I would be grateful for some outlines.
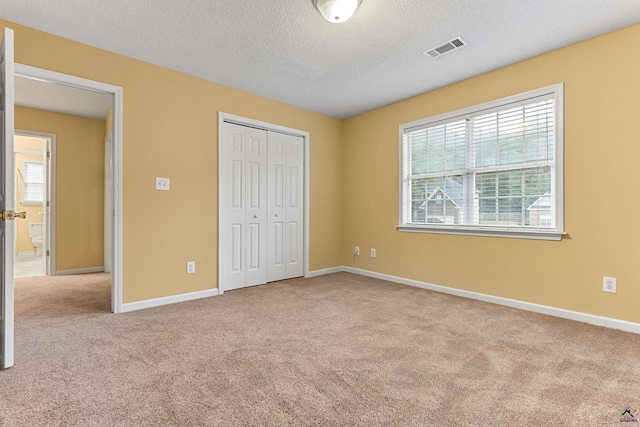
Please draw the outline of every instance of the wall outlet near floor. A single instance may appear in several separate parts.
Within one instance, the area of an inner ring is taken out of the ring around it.
[[[607,276],[603,277],[603,291],[606,292],[613,293],[617,293],[617,279],[612,277],[605,277]]]
[[[371,248],[371,256],[372,258],[376,258],[376,250],[375,248]]]
[[[355,246],[354,256],[355,255],[360,255],[360,250],[359,246]]]
[[[168,178],[156,177],[156,190],[158,190],[169,191],[170,187],[170,179]]]
[[[187,262],[187,274],[193,274],[196,272],[195,261],[189,261],[191,262]]]

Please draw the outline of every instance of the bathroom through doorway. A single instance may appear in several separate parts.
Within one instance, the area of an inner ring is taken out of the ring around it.
[[[14,192],[16,211],[14,242],[15,251],[14,256],[14,278],[45,276],[50,274],[50,256],[51,229],[50,225],[51,213],[51,155],[55,142],[55,135],[42,134],[24,131],[17,131],[14,137],[14,167],[15,171]]]

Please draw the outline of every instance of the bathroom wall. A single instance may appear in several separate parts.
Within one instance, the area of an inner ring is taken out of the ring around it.
[[[28,225],[29,222],[41,222],[43,218],[41,214],[43,210],[42,205],[25,205],[21,204],[22,196],[24,171],[22,171],[22,162],[25,160],[42,162],[42,156],[40,155],[21,153],[15,153],[16,205],[15,210],[18,212],[27,212],[27,219],[16,219],[16,233],[15,250],[17,253],[26,252],[32,252],[36,249],[32,244],[29,234]],[[18,149],[34,151],[42,151],[44,143],[42,139],[16,135],[14,139],[14,148]]]
[[[56,134],[56,154],[57,174],[56,191],[57,195],[56,216],[56,271],[104,266],[104,237],[103,230],[104,208],[104,155],[105,121],[84,118],[21,107],[15,107],[15,129]]]

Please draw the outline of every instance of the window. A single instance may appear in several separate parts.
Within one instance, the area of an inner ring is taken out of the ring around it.
[[[22,178],[23,182],[22,193],[22,204],[30,204],[35,205],[42,204],[44,199],[44,171],[42,162],[27,161],[23,161],[22,166]]]
[[[540,227],[552,227],[553,222],[552,221],[552,215],[540,215],[540,219],[539,223]]]
[[[563,150],[562,95],[563,85],[553,86],[407,124],[400,126],[401,177],[400,222],[398,230],[532,238],[558,240],[564,235],[562,166]]]

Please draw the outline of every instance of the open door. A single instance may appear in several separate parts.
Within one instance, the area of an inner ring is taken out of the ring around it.
[[[14,146],[13,138],[14,134],[14,69],[13,30],[5,28],[0,51],[0,116],[0,259],[0,368],[5,369],[13,366],[14,360],[14,280],[13,276],[14,236],[14,228],[12,220],[14,219]]]

